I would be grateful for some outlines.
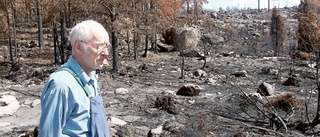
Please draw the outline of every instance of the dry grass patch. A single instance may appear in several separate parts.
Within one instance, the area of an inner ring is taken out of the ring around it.
[[[296,99],[295,95],[291,92],[285,92],[287,93],[283,93],[276,97],[270,100],[268,104],[269,105],[279,109],[281,109],[285,111],[289,111],[293,109],[298,108],[298,109],[302,107],[301,103]]]

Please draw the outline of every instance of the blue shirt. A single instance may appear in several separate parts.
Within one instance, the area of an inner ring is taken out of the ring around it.
[[[71,68],[80,79],[84,85],[88,84],[92,85],[91,95],[88,97],[85,92],[81,86],[77,81],[69,72],[65,71],[59,71],[51,74],[48,79],[45,85],[41,95],[41,107],[40,128],[39,137],[59,137],[63,136],[80,137],[90,137],[90,96],[96,95],[97,90],[98,86],[97,82],[98,78],[94,71],[92,71],[90,77],[89,77],[75,60],[72,56],[63,66]]]

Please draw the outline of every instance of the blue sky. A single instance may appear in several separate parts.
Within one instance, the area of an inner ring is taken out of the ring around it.
[[[224,9],[229,6],[230,7],[248,8],[249,7],[255,9],[259,8],[258,7],[258,0],[208,0],[209,3],[203,6],[206,9],[218,10],[220,6],[221,7]],[[300,3],[300,0],[270,0],[270,8],[277,7],[283,7],[287,6],[290,7],[301,4]],[[260,7],[263,8],[268,8],[268,0],[260,0]]]

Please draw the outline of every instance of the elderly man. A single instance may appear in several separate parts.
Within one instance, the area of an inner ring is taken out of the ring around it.
[[[106,115],[102,99],[99,93],[98,81],[98,77],[95,72],[95,70],[102,66],[105,59],[108,54],[109,42],[109,37],[107,32],[103,26],[97,22],[92,20],[88,20],[79,23],[70,31],[70,40],[72,47],[72,54],[68,61],[50,75],[45,85],[41,95],[41,115],[39,129],[39,137],[59,137],[63,136],[80,137],[109,137],[110,135],[106,117]]]

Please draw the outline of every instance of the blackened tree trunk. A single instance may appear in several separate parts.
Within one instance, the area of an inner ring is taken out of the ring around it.
[[[112,33],[111,38],[112,36],[112,45],[113,61],[113,72],[117,72],[119,69],[119,64],[118,57],[119,59],[118,54],[118,46],[117,33],[115,29],[112,31]]]
[[[157,8],[158,6],[157,1],[155,1],[154,8],[152,9],[154,12],[153,11],[154,15],[154,21],[152,29],[152,34],[153,32],[152,37],[152,48],[155,52],[159,51],[157,49],[157,25],[158,19]],[[189,2],[187,2],[188,7],[189,6]],[[186,9],[189,10],[189,7]]]
[[[150,9],[148,5],[150,4],[146,2],[147,3],[144,3],[142,4],[144,8],[141,10],[143,10],[142,14],[143,12],[144,21],[144,25],[148,26],[152,25],[149,23],[150,17]],[[142,57],[147,57],[148,50],[149,44],[149,33],[150,29],[149,28],[145,28],[144,30],[145,38],[145,42],[144,55],[143,53]]]
[[[61,18],[61,24],[60,28],[61,30],[60,29],[61,37],[61,43],[59,47],[60,54],[61,60],[62,65],[64,62],[65,64],[64,49],[67,45],[67,38],[66,25],[66,21],[65,8],[60,12]]]
[[[137,60],[137,48],[139,36],[138,32],[139,30],[139,23],[138,23],[140,19],[139,17],[137,5],[136,1],[133,1],[132,6],[134,12],[133,13],[133,20],[134,24],[133,39],[134,43],[133,44],[133,50],[134,54],[133,52],[134,55],[132,56],[134,56],[134,60]]]
[[[181,56],[181,76],[178,78],[183,79],[184,79],[184,68],[185,62],[184,57],[183,53],[184,54],[183,50],[180,52]]]
[[[154,29],[153,32],[152,36],[153,34],[152,39],[152,48],[155,52],[159,51],[156,49],[158,48],[157,45],[157,25],[155,25],[153,29]]]
[[[318,94],[317,105],[317,109],[316,113],[317,112],[315,117],[313,121],[312,120],[312,124],[313,122],[315,127],[318,123],[320,123],[320,83],[317,79],[317,86]],[[319,65],[320,54],[320,50],[318,50],[318,52],[316,62],[319,67],[320,63]],[[319,77],[319,70],[317,67],[316,71],[316,75],[318,79]],[[317,124],[315,124],[316,122]]]
[[[54,63],[57,64],[60,62],[59,57],[60,57],[59,55],[59,51],[58,48],[59,50],[58,44],[59,46],[58,39],[58,34],[56,24],[54,24],[53,27],[53,36],[54,50]]]
[[[187,1],[187,13],[190,14],[191,14],[190,5],[190,1]]]
[[[13,14],[12,18],[13,16],[12,21],[13,19],[13,34],[14,40],[15,54],[16,58],[18,55],[18,50],[16,38],[16,9],[14,4],[12,4]]]
[[[68,5],[67,12],[68,10],[67,15],[67,16],[66,20],[67,18],[66,25],[69,29],[71,26],[71,20],[72,20],[71,16],[72,12],[71,14],[72,10],[71,12],[72,4],[71,0],[68,0]]]
[[[131,52],[130,49],[130,40],[129,31],[127,28],[126,37],[126,41],[128,49],[128,56],[130,57]]]
[[[113,25],[112,26],[112,34],[111,32],[112,45],[113,61],[113,67],[112,71],[114,72],[118,72],[119,68],[119,63],[118,46],[117,33],[117,29],[114,24],[115,20],[116,21],[118,13],[117,15],[115,9],[116,8],[114,3],[113,3],[111,15],[111,21]]]
[[[142,57],[147,57],[148,48],[149,40],[149,36],[146,32],[145,39],[145,48],[144,53]]]
[[[109,15],[108,13],[110,20],[111,18],[111,25],[112,23],[111,29],[112,53],[113,66],[112,67],[112,72],[118,72],[119,68],[119,61],[118,48],[118,44],[117,29],[115,23],[116,20],[119,13],[116,8],[118,7],[117,4],[119,4],[118,1],[114,0],[109,0],[105,2],[100,2],[105,9],[108,10]]]
[[[11,29],[10,25],[11,27],[10,22],[10,16],[9,9],[6,9],[7,20],[8,32],[8,40],[9,48],[10,52],[9,50],[10,58],[11,66],[13,66],[14,62],[13,60],[12,47],[11,31]],[[4,2],[8,5],[7,1]]]
[[[137,32],[135,32],[134,35],[134,60],[137,60],[137,48],[139,41],[138,42],[139,37],[139,33]]]
[[[44,45],[43,34],[43,29],[42,20],[41,9],[41,5],[40,0],[37,0],[37,8],[38,24],[38,38],[39,42],[38,43],[40,47],[40,50],[42,50]]]

